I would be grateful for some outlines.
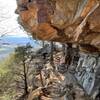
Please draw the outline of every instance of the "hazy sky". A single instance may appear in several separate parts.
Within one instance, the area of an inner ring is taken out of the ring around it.
[[[8,35],[17,36],[27,36],[25,32],[22,31],[19,27],[19,25],[17,21],[17,16],[19,16],[15,14],[16,4],[16,0],[0,0],[0,35],[3,34],[7,33]]]

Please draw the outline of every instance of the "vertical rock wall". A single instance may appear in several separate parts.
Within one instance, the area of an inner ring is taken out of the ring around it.
[[[97,54],[88,54],[80,53],[80,56],[77,67],[76,66],[76,71],[75,75],[81,86],[83,86],[83,87],[88,94],[91,95],[95,92],[98,91],[98,90],[100,86],[99,82],[100,80],[100,70],[99,72],[100,68],[100,56]]]

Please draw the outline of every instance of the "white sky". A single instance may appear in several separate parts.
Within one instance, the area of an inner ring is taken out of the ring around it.
[[[19,37],[23,36],[27,36],[27,34],[21,30],[17,21],[17,15],[15,14],[16,4],[16,0],[0,0],[0,37],[2,33],[3,34],[7,33],[7,35],[16,36],[21,36]]]

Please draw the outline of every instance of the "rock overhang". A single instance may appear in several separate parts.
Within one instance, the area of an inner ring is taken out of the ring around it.
[[[19,23],[24,27],[26,31],[30,32],[32,34],[33,38],[37,38],[41,40],[55,41],[59,42],[66,43],[78,44],[83,51],[98,52],[100,51],[100,10],[100,1],[98,0],[17,0],[17,8],[16,13],[20,14],[19,15]]]

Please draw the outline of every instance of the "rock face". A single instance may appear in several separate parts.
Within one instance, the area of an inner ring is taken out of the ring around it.
[[[69,43],[75,43],[80,45],[87,51],[91,51],[91,47],[94,51],[92,52],[96,52],[100,51],[100,10],[100,0],[17,0],[17,4],[18,6],[16,12],[17,13],[19,14],[19,22],[26,30],[32,34],[33,38],[37,38],[42,40],[55,41]],[[84,45],[88,48],[85,48],[83,46]]]
[[[40,80],[39,76],[35,77],[39,79],[34,81],[35,86],[40,87],[41,87],[37,89],[30,94],[29,98],[33,98],[36,95],[40,95],[38,94],[41,93],[41,90],[43,94],[46,94],[41,96],[46,98],[42,100],[49,100],[47,99],[54,100],[99,100],[100,98],[97,97],[100,92],[100,83],[99,85],[100,79],[100,55],[96,54],[88,54],[81,52],[77,53],[77,50],[76,52],[73,52],[73,58],[69,66],[69,69],[68,66],[63,62],[62,58],[64,57],[62,52],[60,51],[61,52],[56,52],[58,53],[54,55],[54,65],[56,66],[56,70],[54,72],[53,68],[49,62],[45,63],[45,67],[41,70],[43,78],[43,83],[45,87],[45,88],[42,87],[41,86]],[[50,52],[45,50],[47,49],[48,50],[49,45],[47,48],[41,49],[38,53],[42,51],[44,54],[44,50],[46,52]],[[39,69],[42,67],[35,67],[36,69],[40,68]],[[71,48],[74,50],[72,51],[75,51],[75,48]],[[42,88],[43,88],[45,91],[42,90]],[[33,99],[29,99],[27,100],[31,100]],[[58,61],[60,59],[59,63]],[[56,58],[60,58],[58,59]],[[37,94],[36,92],[37,90]],[[90,98],[91,97],[93,98]]]
[[[41,40],[55,41],[65,43],[79,45],[79,50],[87,53],[80,53],[80,56],[78,61],[78,65],[76,65],[76,61],[74,64],[75,76],[79,83],[84,89],[88,94],[93,96],[93,99],[99,93],[100,95],[100,88],[99,84],[100,80],[100,71],[99,73],[100,65],[100,55],[99,57],[100,49],[100,0],[17,0],[17,8],[16,13],[20,14],[18,19],[20,24],[24,27],[26,31],[30,32],[32,34],[33,38],[37,38]],[[63,71],[65,68],[64,69],[62,65],[61,67],[61,71]],[[75,100],[83,100],[78,98],[78,99]],[[69,77],[66,77],[66,81],[68,78]],[[82,99],[85,100],[90,100],[88,99]],[[75,93],[78,95],[79,91],[78,93]]]
[[[100,59],[99,55],[86,54],[82,53],[81,52],[80,56],[77,67],[76,66],[76,71],[75,75],[80,84],[90,96],[91,95],[95,94],[96,91],[97,93],[100,87],[99,83],[100,81],[100,70],[99,72],[100,68]]]

